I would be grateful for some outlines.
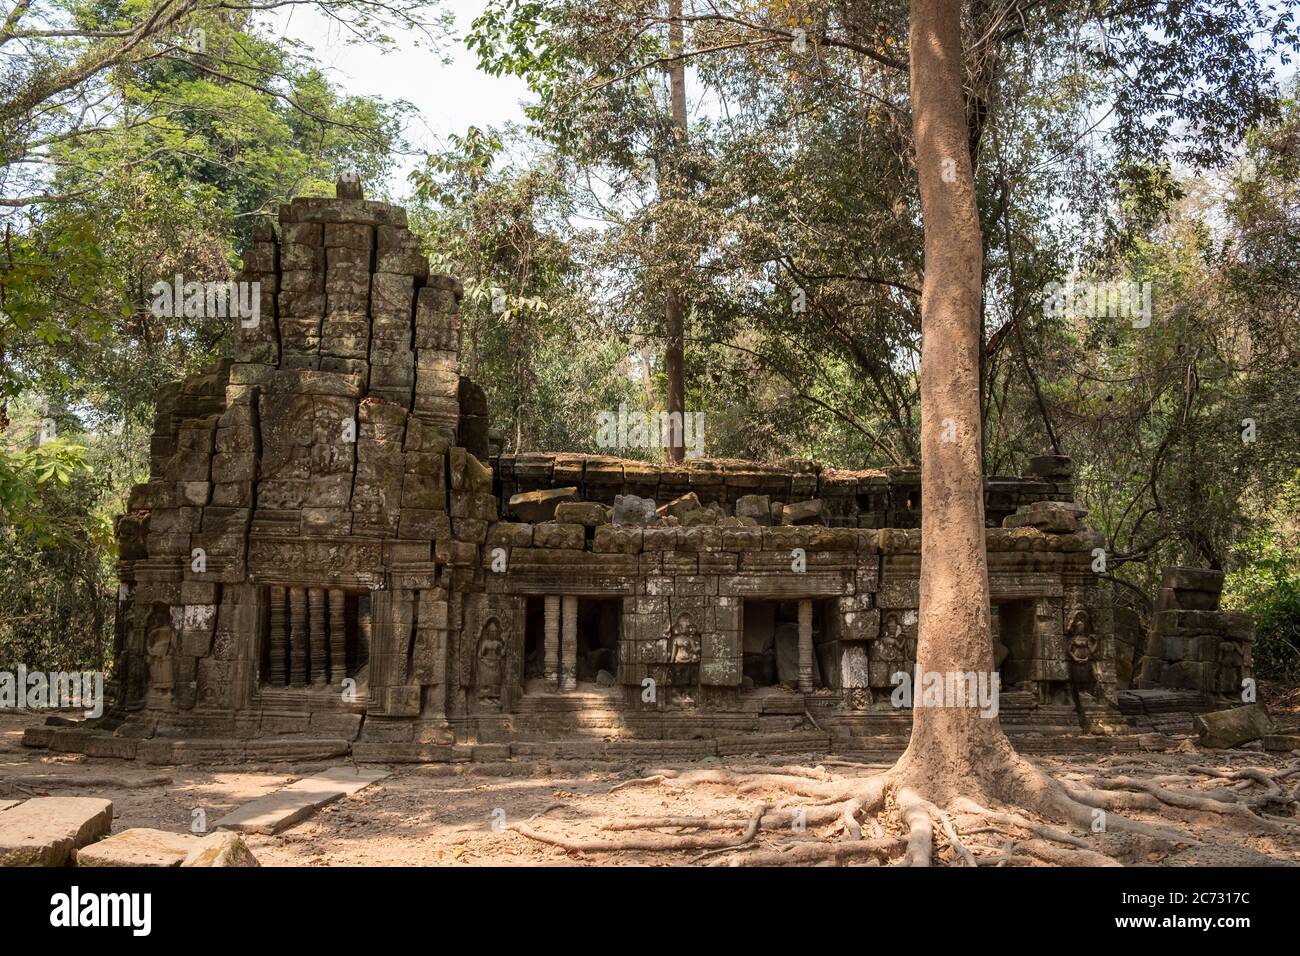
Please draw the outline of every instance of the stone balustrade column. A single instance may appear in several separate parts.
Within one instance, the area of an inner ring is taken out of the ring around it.
[[[577,638],[577,597],[570,595],[562,597],[562,639],[560,688],[563,692],[576,690],[577,684],[576,672]]]
[[[807,694],[813,692],[813,658],[812,603],[811,599],[801,599],[798,608],[798,678],[799,692]]]
[[[548,689],[557,689],[559,682],[560,619],[560,607],[561,601],[559,595],[546,595],[544,599],[544,678]]]
[[[269,683],[274,686],[285,686],[288,682],[286,632],[286,588],[273,586],[269,588],[270,620],[269,649]]]
[[[308,676],[307,669],[308,635],[307,590],[300,587],[291,587],[289,591],[290,620],[289,637],[290,683],[294,685],[306,685]]]
[[[323,685],[327,684],[327,672],[326,668],[328,641],[326,614],[327,605],[325,588],[311,588],[308,593],[309,601],[310,647],[310,674],[312,685]]]
[[[329,675],[332,683],[339,685],[346,675],[346,596],[343,590],[335,588],[329,591]]]

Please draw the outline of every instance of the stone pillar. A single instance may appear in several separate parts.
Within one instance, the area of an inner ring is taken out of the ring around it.
[[[310,647],[310,677],[313,685],[323,685],[327,683],[327,664],[328,643],[326,590],[322,588],[312,588],[308,590],[309,603]]]
[[[307,596],[306,589],[299,587],[289,588],[290,623],[289,636],[290,681],[291,685],[305,685],[308,679],[307,668],[308,631]]]
[[[559,595],[545,595],[544,602],[544,677],[548,689],[557,689],[559,682],[560,608],[561,600]]]
[[[576,669],[577,625],[577,596],[567,595],[562,598],[562,644],[560,689],[564,691],[574,691],[577,686]]]
[[[336,588],[329,591],[329,659],[330,681],[339,685],[346,675],[346,596],[344,591]]]
[[[799,692],[806,694],[813,693],[813,658],[812,603],[811,599],[801,599],[798,608],[798,638],[799,664],[798,674]]]
[[[273,586],[269,588],[270,618],[269,651],[269,683],[274,686],[285,686],[288,682],[286,632],[286,588]]]

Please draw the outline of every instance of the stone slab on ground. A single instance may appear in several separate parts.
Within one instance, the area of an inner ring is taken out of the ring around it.
[[[61,866],[67,863],[73,851],[110,832],[113,813],[112,801],[96,798],[74,797],[35,797],[0,814],[0,866]]]
[[[1274,752],[1289,752],[1300,748],[1300,734],[1273,734],[1265,735],[1262,739],[1262,744],[1265,751]]]
[[[1212,748],[1231,748],[1260,738],[1272,732],[1272,724],[1267,710],[1262,704],[1254,703],[1244,706],[1196,715],[1193,722],[1201,745]]]
[[[178,867],[200,840],[195,836],[147,828],[128,829],[82,848],[75,852],[76,864],[81,867],[132,866],[147,867]]]
[[[14,800],[0,800],[0,813],[17,805],[22,801]]]
[[[388,772],[381,770],[361,770],[348,767],[337,767],[316,775],[302,779],[282,789],[252,801],[220,819],[214,825],[214,829],[267,834],[275,834],[301,821],[323,806],[343,797],[357,792],[375,782],[388,776]]]

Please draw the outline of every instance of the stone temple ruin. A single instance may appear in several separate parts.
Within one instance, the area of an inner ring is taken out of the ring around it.
[[[356,760],[452,760],[485,754],[610,753],[696,754],[789,749],[898,750],[909,731],[909,712],[893,704],[894,674],[912,670],[916,645],[922,502],[918,470],[845,471],[796,460],[777,465],[700,459],[669,465],[582,454],[501,453],[491,440],[484,392],[460,373],[459,281],[430,273],[400,208],[363,200],[357,187],[340,183],[338,199],[298,198],[257,228],[241,279],[260,284],[260,318],[238,323],[233,358],[160,394],[149,482],[136,487],[116,529],[121,551],[114,706],[104,718],[77,728],[32,728],[28,745],[169,762],[207,758],[352,755]],[[1169,581],[1136,685],[1128,690],[1133,660],[1117,660],[1113,610],[1092,567],[1100,536],[1086,529],[1073,497],[1069,459],[1036,458],[1028,476],[986,480],[987,537],[1001,720],[1013,736],[1102,741],[1153,727],[1158,714],[1203,709],[1249,674],[1249,627],[1218,614],[1215,582],[1193,574]]]

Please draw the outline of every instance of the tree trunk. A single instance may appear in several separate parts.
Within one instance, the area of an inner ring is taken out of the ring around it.
[[[682,288],[670,284],[665,300],[665,340],[664,363],[666,378],[665,410],[671,418],[675,412],[681,425],[680,430],[669,433],[672,439],[667,450],[669,461],[678,462],[684,459],[685,374],[683,349],[685,304]],[[684,32],[681,0],[668,0],[669,21],[668,28],[670,56],[678,56],[668,66],[673,142],[666,179],[671,196],[684,195],[685,185],[680,159],[686,143],[687,120],[684,59],[679,58],[684,48]]]
[[[924,232],[921,399],[922,540],[917,668],[921,674],[993,673],[987,558],[985,547],[980,394],[980,320],[982,245],[963,99],[960,0],[912,0],[910,30],[910,88]],[[941,800],[958,791],[982,790],[995,760],[1014,754],[995,717],[981,716],[979,707],[925,707],[915,700],[910,744],[899,765],[930,780],[931,798]]]

